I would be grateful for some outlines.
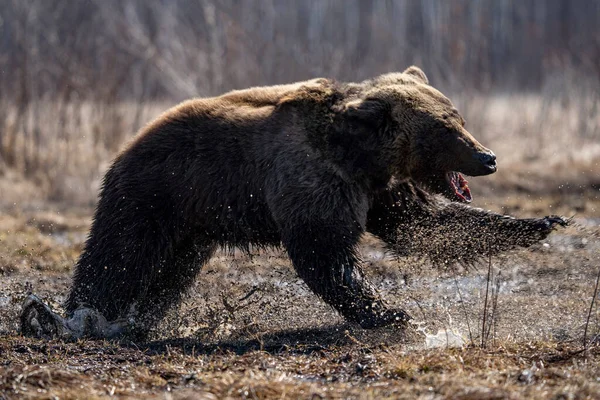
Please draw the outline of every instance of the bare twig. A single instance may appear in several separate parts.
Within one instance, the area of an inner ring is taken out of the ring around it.
[[[490,322],[487,324],[486,341],[488,340],[492,333],[492,338],[493,346],[495,343],[495,336],[497,317],[497,308],[499,291],[500,283],[500,271],[495,278],[495,287],[492,287],[491,302],[491,312],[488,318]],[[489,281],[494,281],[493,276]]]
[[[487,315],[488,301],[488,295],[491,277],[492,270],[491,255],[491,250],[488,255],[488,271],[486,284],[486,288],[484,304],[483,317],[481,333],[481,347],[485,349],[485,331]],[[488,242],[488,248],[490,246]]]
[[[589,323],[594,305],[596,297],[597,297],[599,284],[600,280],[600,269],[599,267],[595,286],[595,287],[593,295],[587,317],[584,331],[583,344],[584,349],[587,349],[587,336]]]
[[[473,341],[472,331],[470,327],[470,323],[468,313],[466,309],[466,305],[465,304],[456,278],[456,274],[454,274],[454,281],[457,291],[461,305],[461,307],[464,313],[468,329],[469,335],[469,337],[471,345],[474,345],[474,339]]]
[[[495,347],[496,330],[497,326],[498,316],[497,314],[498,310],[498,300],[500,285],[500,276],[501,272],[498,272],[496,280],[496,290],[494,298],[492,313],[493,313],[493,334],[492,338],[493,342],[493,346]]]
[[[241,302],[248,299],[249,298],[261,288],[257,285],[256,285],[244,296],[237,301],[240,302]]]

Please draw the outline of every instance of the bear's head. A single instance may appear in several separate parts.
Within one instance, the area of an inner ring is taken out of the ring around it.
[[[357,98],[347,100],[342,111],[349,124],[350,130],[376,136],[380,147],[378,152],[390,169],[390,174],[399,179],[411,179],[433,191],[445,195],[448,199],[466,202],[471,202],[471,192],[463,175],[476,176],[487,175],[496,172],[496,157],[493,152],[482,145],[465,129],[465,122],[450,100],[437,90],[429,85],[426,75],[417,67],[411,67],[402,73],[387,74],[363,83],[363,91]]]

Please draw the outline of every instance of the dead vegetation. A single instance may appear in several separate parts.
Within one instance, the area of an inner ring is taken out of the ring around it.
[[[0,341],[0,350],[6,355],[0,368],[0,392],[6,398],[106,398],[110,397],[137,398],[249,398],[260,399],[283,398],[358,398],[362,399],[403,398],[503,399],[508,398],[549,399],[574,399],[597,398],[600,388],[597,378],[599,371],[600,352],[596,346],[585,353],[577,346],[552,342],[498,343],[492,350],[470,347],[461,349],[407,350],[403,345],[367,345],[348,340],[335,343],[317,344],[305,339],[303,343],[264,351],[249,346],[236,349],[222,349],[187,341],[171,343],[155,342],[139,347],[104,342],[42,343],[17,337],[2,337]]]
[[[388,300],[407,308],[414,318],[415,326],[405,332],[390,328],[369,331],[345,324],[341,318],[312,295],[294,273],[282,251],[274,251],[247,256],[240,252],[218,254],[205,268],[186,300],[154,333],[149,343],[113,343],[102,341],[81,341],[73,343],[27,339],[19,335],[16,323],[21,300],[27,291],[33,290],[58,310],[69,285],[71,268],[81,248],[89,222],[90,210],[68,211],[47,210],[0,213],[0,258],[2,262],[0,300],[0,398],[346,398],[442,398],[465,399],[535,398],[574,399],[597,398],[600,393],[598,380],[600,317],[597,307],[593,306],[587,326],[587,351],[582,342],[597,273],[600,231],[595,212],[599,199],[590,196],[588,209],[578,215],[574,225],[551,236],[546,244],[491,259],[487,322],[482,324],[489,261],[466,271],[432,267],[428,260],[414,259],[396,260],[384,254],[381,245],[373,238],[365,238],[361,249],[370,276]],[[543,200],[565,214],[573,210],[569,196]],[[537,213],[538,204],[524,202],[517,215]],[[499,209],[507,207],[500,197],[478,199]],[[503,193],[509,198],[519,193]]]

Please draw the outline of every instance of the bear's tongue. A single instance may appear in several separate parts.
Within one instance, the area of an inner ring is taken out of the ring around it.
[[[471,202],[472,198],[470,190],[468,186],[468,182],[460,173],[456,172],[450,172],[450,182],[455,193],[457,197],[466,202]]]

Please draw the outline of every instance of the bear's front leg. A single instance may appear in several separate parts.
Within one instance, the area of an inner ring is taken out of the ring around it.
[[[396,242],[392,244],[392,249],[397,246],[411,249],[413,253],[427,254],[432,259],[439,262],[458,261],[468,263],[475,261],[483,256],[493,255],[519,247],[528,247],[544,239],[558,226],[566,226],[569,222],[562,217],[554,216],[547,216],[543,218],[532,218],[520,219],[491,212],[457,203],[447,203],[431,208],[429,214],[416,213],[410,223],[402,223],[398,225]]]
[[[392,310],[388,308],[383,300],[367,280],[360,266],[356,248],[357,242],[362,233],[358,228],[340,226],[339,220],[332,224],[321,222],[317,224],[299,224],[283,232],[282,238],[296,271],[309,287],[315,293],[335,309],[348,321],[357,323],[364,328],[372,328],[390,325],[396,323],[403,324],[410,319],[409,315],[401,310]]]
[[[558,226],[566,226],[569,221],[561,217],[553,216],[538,218],[519,219],[468,206],[460,203],[449,203],[443,202],[423,191],[410,182],[403,182],[380,194],[369,212],[367,223],[367,229],[384,240],[391,250],[399,255],[426,255],[438,262],[448,262],[457,261],[469,263],[481,257],[495,254],[518,247],[528,247],[544,239]]]

